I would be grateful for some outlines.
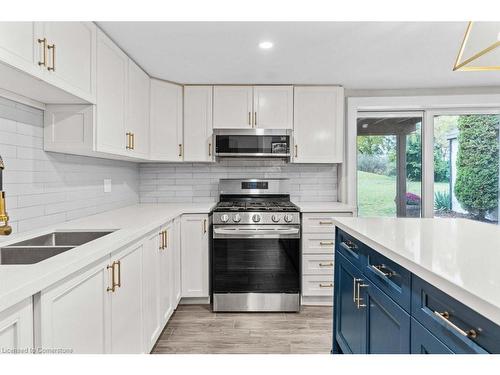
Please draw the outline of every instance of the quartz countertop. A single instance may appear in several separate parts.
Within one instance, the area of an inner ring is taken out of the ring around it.
[[[335,225],[383,255],[404,267],[416,275],[474,310],[500,326],[500,226],[463,219],[444,219],[382,218],[343,218],[334,218]]]
[[[355,208],[344,203],[331,201],[329,202],[292,202],[299,207],[301,212],[305,213],[340,212],[355,212]]]
[[[149,232],[182,214],[197,213],[210,213],[215,204],[213,203],[181,204],[138,204],[54,225],[33,231],[9,236],[1,239],[0,248],[30,238],[60,230],[64,231],[73,230],[91,231],[114,230],[114,232],[93,241],[32,265],[0,265],[0,312],[5,309],[46,288],[67,276],[138,240]]]

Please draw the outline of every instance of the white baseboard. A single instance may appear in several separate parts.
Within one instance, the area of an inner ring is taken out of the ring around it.
[[[301,300],[301,304],[303,305],[310,306],[333,306],[333,297],[331,296],[302,296]]]
[[[180,304],[188,305],[189,304],[210,304],[210,297],[182,297],[179,303]]]

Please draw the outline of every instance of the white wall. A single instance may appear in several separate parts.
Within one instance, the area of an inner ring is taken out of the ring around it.
[[[24,105],[0,98],[0,154],[5,162],[4,179],[4,188],[7,198],[7,209],[14,232],[21,232],[136,203],[138,202],[139,166],[133,163],[43,152],[43,112]],[[112,193],[104,193],[103,181],[106,177],[112,179]]]
[[[220,163],[208,164],[189,163],[183,164],[141,164],[140,169],[140,203],[189,202],[215,202],[218,198],[218,180],[224,178],[289,178],[291,182],[291,198],[296,201],[337,201],[337,165],[328,164],[292,164],[279,161],[235,160],[226,160]]]

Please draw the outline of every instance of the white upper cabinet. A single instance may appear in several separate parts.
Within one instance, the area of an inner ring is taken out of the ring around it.
[[[213,93],[214,93],[213,104],[213,128],[224,128],[228,129],[233,128],[242,128],[247,129],[253,127],[253,90],[252,86],[214,86]]]
[[[253,101],[254,111],[253,120],[255,128],[276,129],[293,129],[293,86],[255,86],[254,89]]]
[[[150,95],[150,78],[139,66],[129,59],[128,70],[128,99],[126,123],[127,151],[132,156],[142,158],[148,158],[149,154],[149,119],[150,105],[149,101]]]
[[[43,22],[43,34],[47,41],[45,76],[45,80],[92,103],[95,103],[96,85],[96,35],[97,29],[94,23],[90,22]]]
[[[41,71],[38,63],[39,49],[43,48],[42,42],[38,43],[38,38],[43,38],[42,33],[37,33],[38,24],[34,22],[0,22],[0,60],[12,66],[27,72],[38,74],[37,71]]]
[[[183,142],[182,138],[183,134],[182,101],[182,86],[155,79],[151,79],[150,110],[150,159],[158,161],[183,161]]]
[[[331,86],[317,86],[311,87],[302,86],[294,88],[294,153],[293,162],[298,163],[341,163],[343,160],[343,141],[344,95],[343,88]]]
[[[128,70],[128,57],[102,32],[98,30],[97,43],[97,127],[96,145],[97,151],[121,155],[126,153],[126,148],[130,141],[126,134],[125,127],[125,119],[126,115],[128,86],[127,82]]]
[[[213,161],[213,144],[212,135],[213,131],[212,124],[212,86],[184,86],[184,161],[197,162],[208,162]]]

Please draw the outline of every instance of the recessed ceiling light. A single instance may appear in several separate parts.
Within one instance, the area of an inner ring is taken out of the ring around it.
[[[273,43],[269,41],[264,41],[259,43],[259,48],[264,49],[271,49],[273,47]]]

